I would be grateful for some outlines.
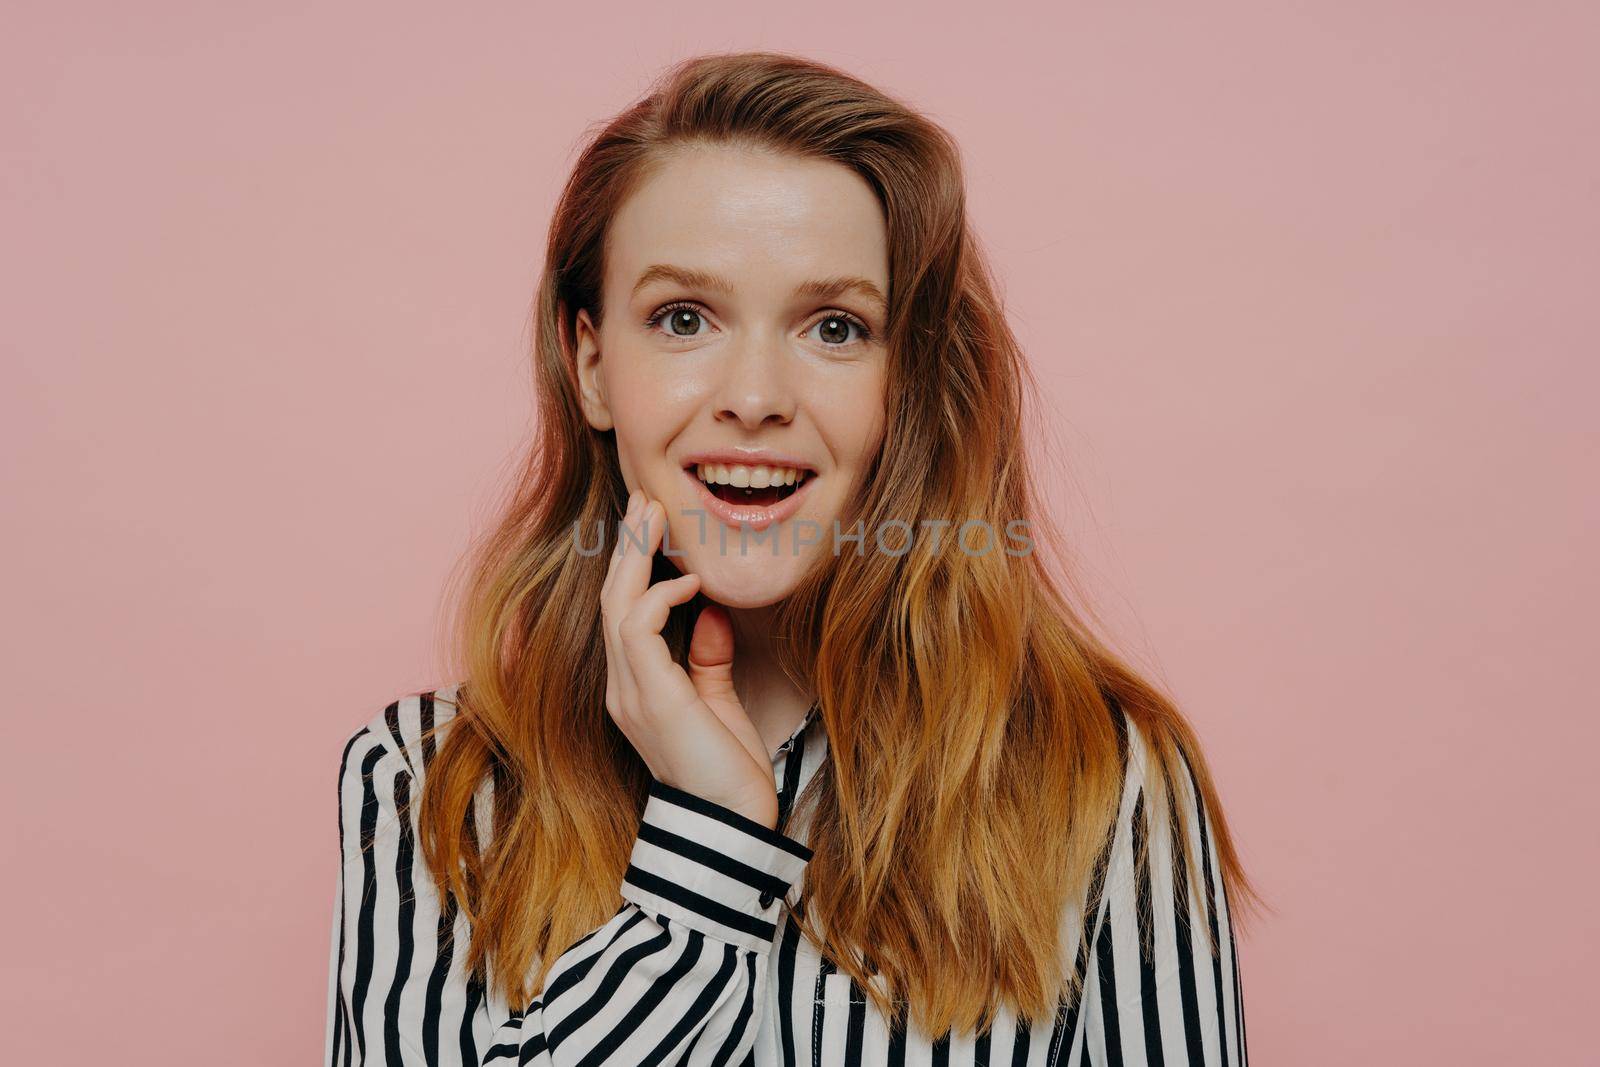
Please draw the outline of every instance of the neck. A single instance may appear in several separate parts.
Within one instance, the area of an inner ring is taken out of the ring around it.
[[[735,636],[734,687],[742,706],[764,741],[770,754],[795,731],[815,699],[814,693],[795,684],[780,668],[772,623],[776,605],[759,608],[728,610]]]

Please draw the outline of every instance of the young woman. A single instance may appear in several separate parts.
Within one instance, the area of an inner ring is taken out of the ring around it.
[[[477,552],[461,618],[461,681],[395,701],[348,739],[338,776],[342,865],[330,965],[329,1064],[1244,1064],[1245,1038],[1231,908],[1249,893],[1195,737],[1173,706],[1089,632],[1032,546],[1038,518],[1019,440],[1024,366],[965,218],[957,149],[941,128],[855,78],[791,55],[750,53],[692,59],[591,139],[566,186],[551,228],[536,320],[540,434],[506,514]]]

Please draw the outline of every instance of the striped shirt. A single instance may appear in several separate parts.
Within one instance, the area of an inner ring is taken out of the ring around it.
[[[1062,998],[1055,1013],[1029,1022],[1005,1004],[984,1031],[929,1035],[907,1020],[904,1002],[887,1018],[789,922],[783,904],[804,910],[804,876],[812,854],[794,802],[826,758],[827,740],[815,706],[772,758],[782,832],[656,780],[651,785],[615,915],[560,956],[532,1004],[511,1006],[460,966],[471,929],[448,895],[442,905],[418,847],[415,799],[435,750],[422,731],[453,716],[456,685],[408,696],[387,707],[346,741],[338,776],[341,869],[334,907],[324,1059],[328,1065],[646,1065],[793,1067],[798,1065],[1082,1067],[1123,1064],[1245,1065],[1248,1061],[1236,947],[1217,854],[1192,780],[1180,783],[1189,814],[1184,829],[1201,864],[1200,893],[1186,891],[1185,870],[1172,870],[1171,823],[1147,807],[1142,782],[1147,753],[1137,731],[1125,720],[1125,785],[1105,864],[1085,900],[1065,909],[1060,926],[1062,959],[1084,977],[1080,994]],[[474,828],[490,825],[491,784],[486,780],[474,801]]]

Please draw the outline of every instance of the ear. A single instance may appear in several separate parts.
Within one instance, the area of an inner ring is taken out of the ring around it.
[[[614,424],[605,396],[600,371],[601,356],[598,333],[586,309],[578,309],[575,325],[575,362],[581,402],[585,418],[595,430],[610,430]]]

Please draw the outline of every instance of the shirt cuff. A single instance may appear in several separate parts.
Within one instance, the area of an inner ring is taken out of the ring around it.
[[[806,845],[726,807],[653,779],[621,890],[623,898],[652,913],[667,916],[716,939],[758,951],[769,948],[775,936],[780,903],[800,877],[814,852]]]

